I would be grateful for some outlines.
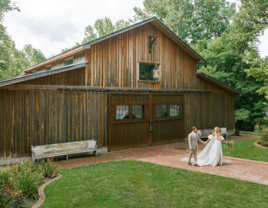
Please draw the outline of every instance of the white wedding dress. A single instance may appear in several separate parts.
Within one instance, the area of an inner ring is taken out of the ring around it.
[[[197,161],[198,165],[203,166],[209,165],[211,166],[222,165],[223,161],[222,144],[222,140],[224,140],[224,138],[222,136],[218,137],[217,136],[209,135],[208,137],[210,140],[204,148],[198,155],[197,157]],[[188,161],[188,158],[182,158],[181,161]],[[192,163],[194,160],[194,158],[192,158]]]

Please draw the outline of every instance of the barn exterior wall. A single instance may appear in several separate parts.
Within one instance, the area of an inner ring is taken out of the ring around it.
[[[0,157],[5,158],[21,158],[31,156],[31,145],[39,145],[61,143],[86,140],[97,140],[99,148],[107,147],[107,94],[99,92],[70,92],[48,91],[42,91],[0,90],[0,151]]]
[[[22,89],[10,90],[4,89],[0,90],[0,157],[21,158],[31,156],[31,146],[96,139],[100,148],[107,148],[108,144],[108,92],[87,91],[62,91],[45,89],[46,86],[81,86],[131,88],[188,90],[215,91],[210,94],[184,94],[184,118],[182,126],[185,138],[191,131],[191,126],[196,126],[200,129],[214,128],[215,126],[226,127],[229,132],[235,132],[235,123],[234,118],[235,112],[234,101],[235,95],[219,87],[196,76],[196,61],[187,53],[153,25],[149,23],[147,24],[92,45],[90,49],[85,49],[85,56],[83,60],[89,61],[89,66],[82,68],[21,83],[18,85],[44,85],[44,89]],[[160,82],[146,82],[138,80],[139,63],[160,63],[161,77]],[[158,36],[157,42],[150,55],[149,50],[148,36]]]

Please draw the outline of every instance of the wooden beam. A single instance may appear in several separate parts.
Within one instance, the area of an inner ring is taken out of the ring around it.
[[[29,91],[36,90],[54,91],[65,90],[96,90],[119,91],[140,92],[159,92],[166,93],[171,92],[169,93],[179,92],[177,93],[192,92],[200,93],[202,92],[206,93],[219,94],[229,94],[224,91],[216,90],[210,90],[190,89],[180,89],[176,90],[174,89],[170,90],[156,89],[136,89],[138,88],[132,89],[128,88],[124,88],[110,87],[112,88],[106,87],[102,87],[82,86],[74,86],[56,85],[11,85],[13,86],[9,86],[5,87],[5,89],[12,90],[31,90]]]

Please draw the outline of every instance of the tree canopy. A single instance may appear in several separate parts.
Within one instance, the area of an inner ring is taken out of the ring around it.
[[[20,11],[16,4],[11,2],[10,0],[0,0],[0,81],[3,80],[13,78],[17,76],[21,73],[23,69],[30,66],[47,59],[41,51],[34,48],[29,44],[24,46],[21,51],[17,49],[15,43],[8,34],[6,29],[3,24],[4,16],[5,13],[14,10]]]
[[[188,43],[195,44],[197,40],[208,39],[212,39],[221,36],[222,33],[225,32],[230,24],[230,21],[235,14],[235,3],[230,3],[225,0],[144,0],[143,5],[144,9],[136,7],[134,9],[135,15],[132,22],[134,22],[146,19],[150,17],[155,16],[166,25],[175,33],[181,38]]]

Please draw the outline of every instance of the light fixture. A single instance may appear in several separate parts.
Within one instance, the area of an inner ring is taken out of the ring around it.
[[[160,71],[157,65],[156,64],[153,70],[153,79],[154,79],[158,80],[160,77]]]

